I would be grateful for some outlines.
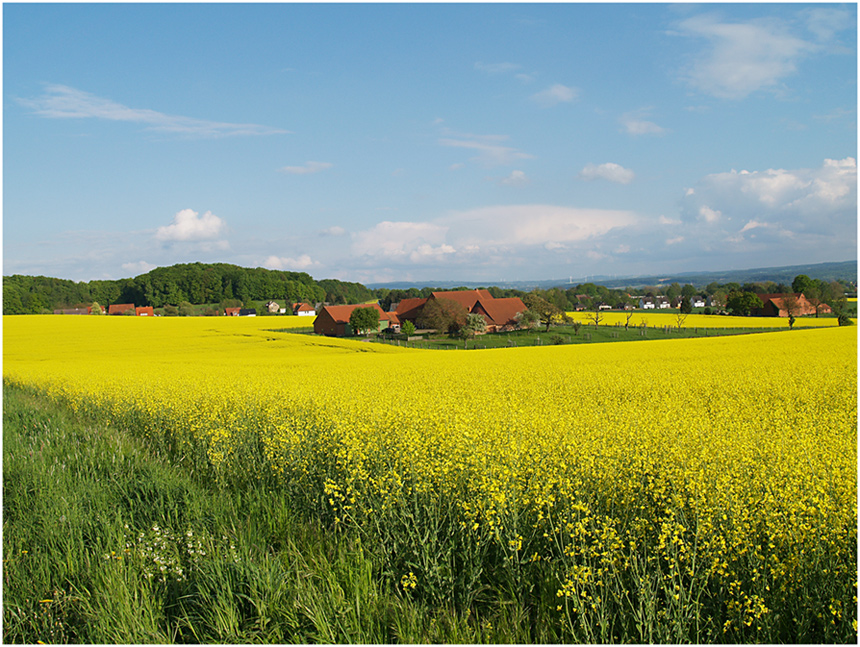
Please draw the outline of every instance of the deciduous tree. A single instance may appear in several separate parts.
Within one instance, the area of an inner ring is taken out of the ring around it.
[[[361,307],[353,310],[349,319],[349,323],[352,328],[357,334],[368,333],[372,330],[378,330],[379,324],[379,311],[373,307]]]
[[[728,296],[726,303],[727,307],[734,315],[743,316],[748,316],[753,308],[762,308],[763,303],[756,293],[751,292],[733,291]]]

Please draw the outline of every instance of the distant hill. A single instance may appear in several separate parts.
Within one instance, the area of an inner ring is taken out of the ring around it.
[[[369,284],[368,288],[375,289],[379,288],[400,289],[431,287],[445,288],[464,287],[472,288],[494,286],[528,291],[537,288],[548,289],[554,287],[564,287],[589,282],[610,288],[656,286],[677,282],[682,285],[689,283],[697,287],[703,287],[709,283],[716,282],[721,284],[735,282],[742,284],[769,281],[788,284],[799,274],[805,274],[811,278],[828,281],[842,280],[857,284],[858,261],[849,261],[750,269],[670,274],[629,276],[590,275],[586,277],[529,281],[473,282],[453,281],[397,282]]]

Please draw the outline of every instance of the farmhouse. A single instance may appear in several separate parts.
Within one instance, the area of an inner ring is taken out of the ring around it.
[[[241,309],[240,307],[227,307],[224,312],[225,316],[239,316]]]
[[[338,337],[349,336],[353,334],[352,328],[349,324],[349,320],[353,311],[359,308],[373,307],[379,311],[379,330],[386,328],[393,322],[392,313],[385,313],[378,304],[356,304],[349,305],[324,306],[319,313],[314,321],[314,333],[319,334]]]
[[[272,314],[278,314],[281,310],[280,306],[277,302],[273,301],[268,301],[265,305],[268,312]]]
[[[114,304],[109,306],[108,313],[110,315],[120,315],[124,314],[130,310],[134,312],[135,308],[134,304]]]
[[[435,299],[446,299],[458,303],[470,314],[481,314],[487,322],[487,332],[494,332],[513,329],[517,324],[516,316],[527,309],[525,305],[520,298],[494,298],[488,290],[472,290],[433,292],[430,297],[405,299],[398,304],[393,314],[396,319],[393,323],[401,324],[408,320],[414,324],[421,314],[423,308],[428,301]]]
[[[803,316],[816,314],[816,306],[808,300],[803,293],[795,294],[787,293],[789,294],[760,294],[758,295],[764,305],[760,308],[756,308],[752,310],[751,314],[758,316],[785,317],[789,316],[790,299],[794,297],[795,301],[793,312],[794,316]],[[826,304],[821,304],[818,308],[818,314],[830,314],[833,310]]]
[[[136,316],[154,316],[154,308],[151,306],[145,306],[143,307],[136,307],[135,312]]]
[[[315,316],[316,314],[314,307],[307,303],[303,302],[292,303],[292,310],[294,315],[299,316]]]

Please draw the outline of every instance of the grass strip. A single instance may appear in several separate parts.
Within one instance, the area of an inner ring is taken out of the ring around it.
[[[380,567],[355,537],[331,535],[307,520],[298,519],[282,496],[263,487],[228,488],[202,482],[120,429],[76,418],[70,411],[40,396],[3,384],[3,643],[332,643],[521,642],[527,639],[508,608],[490,620],[462,616],[443,608],[428,609],[379,577]]]

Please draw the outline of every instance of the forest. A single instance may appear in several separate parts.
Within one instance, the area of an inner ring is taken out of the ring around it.
[[[285,303],[306,302],[354,303],[374,299],[374,293],[363,285],[331,279],[316,281],[306,273],[242,267],[229,264],[189,263],[157,268],[134,278],[114,280],[96,280],[84,282],[41,276],[14,275],[3,278],[3,314],[37,314],[63,308],[86,306],[96,302],[102,305],[125,303],[160,308],[168,305],[177,306],[183,303],[197,304],[244,303],[273,300]]]

